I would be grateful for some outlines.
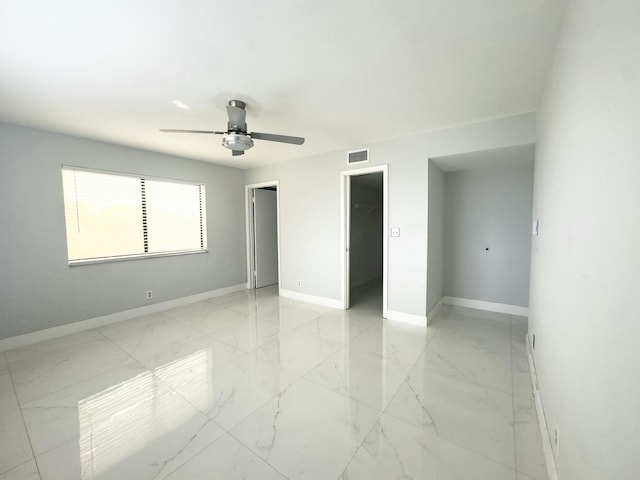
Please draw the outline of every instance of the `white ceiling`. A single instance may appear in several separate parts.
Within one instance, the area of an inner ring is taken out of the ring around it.
[[[563,0],[430,0],[380,1],[242,0],[233,2],[217,0],[0,0],[0,120],[74,135],[243,168],[342,149],[368,146],[371,142],[410,135],[455,125],[536,110],[560,23]],[[220,145],[220,136],[158,133],[159,128],[225,130],[227,118],[224,106],[232,97],[248,102],[248,130],[307,137],[303,147],[260,141],[242,157],[231,157],[231,152]],[[177,99],[192,109],[178,109],[173,103]]]

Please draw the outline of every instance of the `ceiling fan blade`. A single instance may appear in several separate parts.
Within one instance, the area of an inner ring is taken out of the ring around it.
[[[227,105],[226,107],[228,114],[229,119],[228,124],[228,130],[238,130],[246,133],[247,128],[246,121],[246,110],[245,110],[234,105]]]
[[[240,150],[232,150],[232,156],[237,156],[244,155],[244,151]]]
[[[253,139],[257,139],[264,140],[292,144],[301,145],[304,143],[305,139],[301,137],[297,137],[281,135],[256,132],[252,132],[249,134]]]
[[[190,133],[211,134],[220,134],[225,135],[227,132],[212,131],[196,130],[172,129],[160,129],[160,132],[179,133]]]

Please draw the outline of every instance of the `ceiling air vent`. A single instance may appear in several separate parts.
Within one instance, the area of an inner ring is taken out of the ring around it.
[[[369,161],[369,149],[365,149],[361,150],[348,152],[348,159],[347,163],[350,164],[364,163]]]

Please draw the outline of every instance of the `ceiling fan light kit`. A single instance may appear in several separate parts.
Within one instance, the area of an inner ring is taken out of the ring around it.
[[[222,138],[222,145],[228,149],[236,151],[236,150],[243,151],[250,149],[254,144],[252,138],[248,135],[237,133],[231,133]]]
[[[226,107],[229,119],[226,132],[198,130],[166,129],[160,129],[161,132],[182,133],[198,133],[224,135],[222,141],[222,145],[232,151],[233,156],[243,155],[245,150],[252,148],[254,144],[253,139],[257,139],[282,143],[302,145],[306,139],[300,137],[296,137],[281,135],[256,132],[247,133],[246,114],[246,104],[239,100],[233,100],[229,101]]]

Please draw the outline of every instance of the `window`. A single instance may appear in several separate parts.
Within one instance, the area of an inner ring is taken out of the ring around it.
[[[137,176],[63,166],[62,171],[68,255],[69,265],[140,257],[205,252],[207,247],[206,234],[205,185],[173,180]]]

